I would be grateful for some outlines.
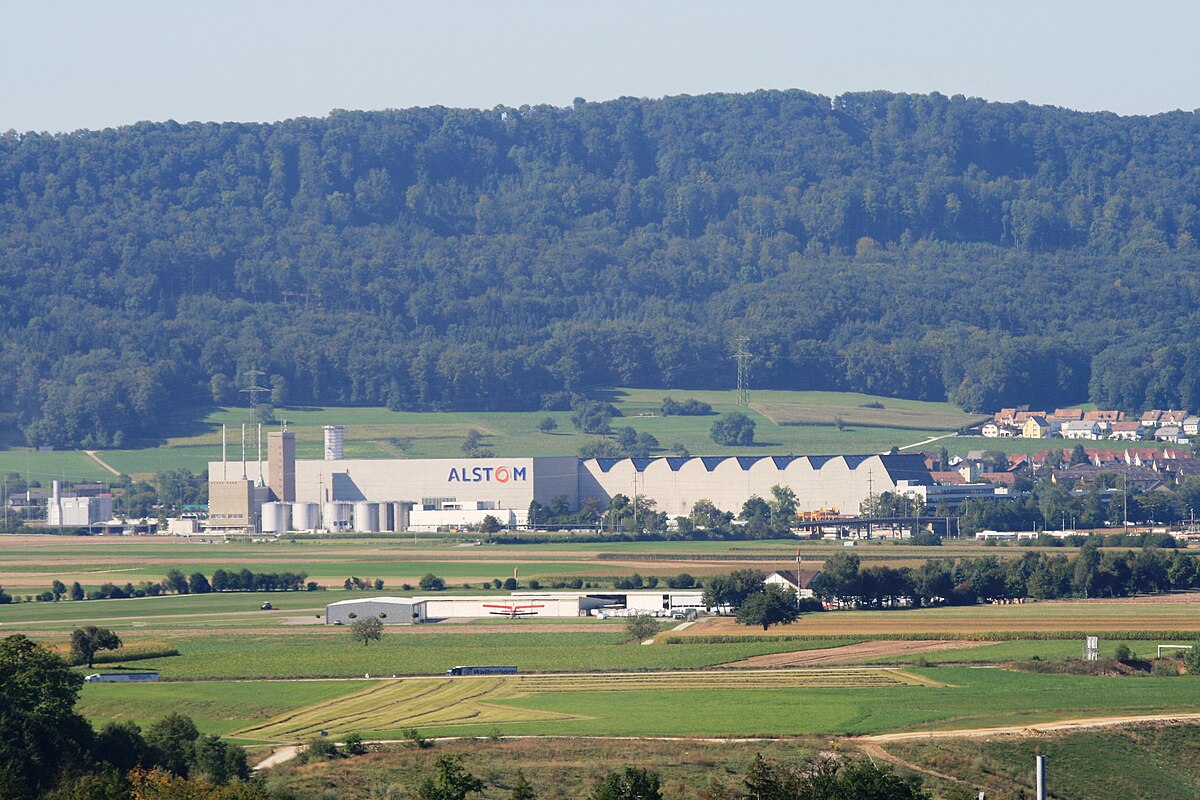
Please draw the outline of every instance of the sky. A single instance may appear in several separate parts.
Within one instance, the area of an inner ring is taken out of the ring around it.
[[[1025,0],[767,2],[514,0],[484,2],[343,0],[201,0],[0,0],[0,130],[57,132],[110,127],[146,120],[271,121],[300,116],[323,116],[333,109],[373,109],[436,105],[485,108],[606,99],[796,88],[830,96],[853,91],[938,92],[1129,115],[1200,109],[1200,50],[1193,41],[1200,24],[1200,3]]]

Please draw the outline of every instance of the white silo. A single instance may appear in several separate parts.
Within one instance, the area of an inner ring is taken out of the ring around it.
[[[323,529],[330,531],[343,531],[349,529],[349,514],[350,508],[348,503],[342,502],[328,502],[324,504],[324,512]]]
[[[265,533],[275,533],[286,532],[287,528],[283,524],[283,508],[284,504],[276,502],[269,502],[263,504],[261,508],[261,531]]]
[[[318,504],[309,502],[299,502],[292,505],[292,525],[295,530],[302,531],[307,531],[316,530],[319,524],[318,513]]]
[[[329,461],[337,461],[344,460],[344,426],[340,425],[328,425],[323,427],[324,435],[324,460]]]
[[[412,503],[405,501],[394,501],[389,504],[392,508],[393,516],[393,527],[390,529],[397,532],[404,532],[408,530],[409,526],[409,511],[412,507]]]
[[[377,532],[379,528],[379,503],[361,501],[354,504],[354,525],[353,530],[357,532]]]

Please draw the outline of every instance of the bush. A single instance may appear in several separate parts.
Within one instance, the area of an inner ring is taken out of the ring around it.
[[[339,759],[341,755],[335,743],[325,736],[318,735],[307,740],[298,757],[301,763],[306,763]]]
[[[419,582],[419,586],[422,591],[442,591],[445,587],[445,580],[430,573],[428,573],[421,578]]]
[[[1130,647],[1122,642],[1115,650],[1114,657],[1117,661],[1126,662],[1133,660],[1134,654]]]
[[[1185,652],[1182,660],[1188,675],[1200,676],[1200,641],[1196,641],[1191,650]]]

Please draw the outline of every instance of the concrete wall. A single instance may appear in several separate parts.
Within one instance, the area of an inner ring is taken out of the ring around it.
[[[209,516],[206,524],[206,528],[253,528],[255,520],[254,486],[251,481],[234,480],[230,481],[209,481]]]

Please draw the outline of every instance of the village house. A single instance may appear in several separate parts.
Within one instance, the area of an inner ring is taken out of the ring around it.
[[[1143,422],[1139,421],[1120,421],[1112,423],[1108,438],[1115,440],[1139,441],[1143,438],[1144,432]]]
[[[982,426],[981,431],[982,436],[988,438],[1014,438],[1020,434],[1016,429],[997,422],[993,420],[986,423]]]
[[[1085,439],[1094,440],[1100,438],[1100,429],[1097,422],[1089,420],[1083,420],[1081,421],[1072,421],[1064,422],[1060,428],[1060,432],[1064,439]]]
[[[1022,423],[1022,437],[1034,439],[1048,438],[1052,432],[1052,427],[1043,416],[1030,416]]]

